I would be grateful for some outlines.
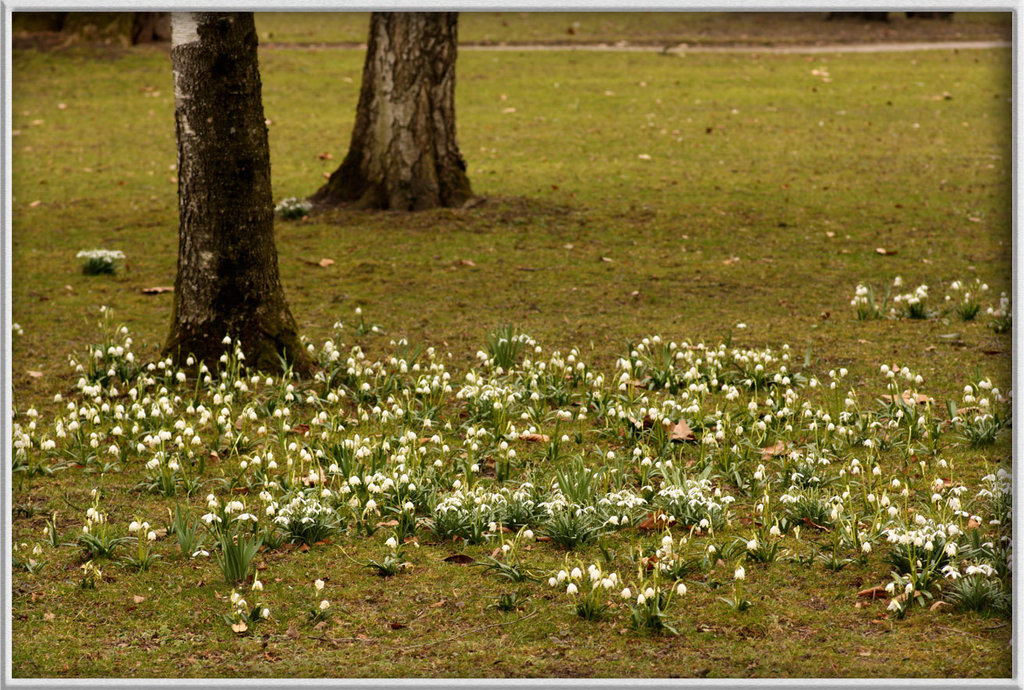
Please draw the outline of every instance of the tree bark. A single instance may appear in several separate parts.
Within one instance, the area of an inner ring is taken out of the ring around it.
[[[268,138],[261,99],[261,82],[258,68],[257,39],[252,13],[173,13],[172,18],[172,62],[175,86],[175,114],[178,148],[179,246],[171,329],[165,351],[182,362],[190,354],[212,367],[227,348],[222,342],[226,334],[240,341],[246,364],[265,370],[280,370],[279,354],[303,374],[310,372],[310,358],[299,342],[297,325],[286,304],[278,272],[274,234]]]
[[[325,184],[310,199],[318,205],[352,204],[358,208],[409,210],[460,206],[473,197],[465,165],[456,143],[454,94],[457,45],[457,13],[373,13],[354,128],[347,156]]]

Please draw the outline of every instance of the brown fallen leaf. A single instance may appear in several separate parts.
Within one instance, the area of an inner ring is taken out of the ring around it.
[[[650,531],[658,531],[662,530],[669,524],[674,521],[674,517],[666,515],[663,511],[657,511],[650,514],[641,522],[637,526],[637,530]]]
[[[785,454],[787,450],[787,444],[783,441],[778,441],[772,446],[761,448],[761,456],[766,459]]]
[[[544,434],[534,433],[527,434],[522,434],[519,436],[519,440],[536,443],[547,443],[550,441],[550,437]]]
[[[288,638],[294,640],[299,638],[299,633],[295,621],[292,621],[289,625],[286,634]]]
[[[173,292],[175,288],[168,286],[158,286],[154,287],[146,288],[140,290],[141,294],[152,295]]]
[[[918,404],[928,404],[934,402],[933,399],[921,393],[915,394],[908,390],[902,393],[901,397],[904,402],[908,404],[915,402]],[[880,397],[888,403],[891,403],[893,399],[891,395],[888,394],[884,394]]]
[[[694,433],[684,419],[681,419],[669,429],[669,439],[674,442],[695,441],[696,438]]]
[[[27,372],[26,372],[30,377],[35,378],[39,378],[43,377],[43,373],[39,371],[31,370],[27,370]]]
[[[930,611],[934,611],[949,607],[952,605],[945,601],[940,600],[933,603],[929,608]]]
[[[298,424],[290,429],[290,433],[303,434],[307,433],[310,429],[309,425],[305,424]]]
[[[399,525],[399,521],[393,519],[386,521],[377,523],[377,527],[395,527]]]
[[[829,532],[832,531],[828,528],[818,524],[806,517],[805,516],[802,520],[803,523],[824,532]]]
[[[441,560],[445,561],[443,562],[462,564],[467,564],[475,562],[473,558],[465,554],[453,554]]]
[[[884,585],[880,585],[878,586],[862,590],[857,593],[857,597],[868,597],[873,600],[879,598],[884,598],[888,596]]]
[[[936,348],[937,347],[933,345],[929,345],[931,346],[926,347],[924,351],[927,352],[934,351]]]
[[[319,153],[318,158],[320,160],[333,160],[333,155],[328,152],[324,152],[320,154]]]
[[[244,633],[248,628],[247,624],[243,621],[233,624],[231,627],[233,631],[239,634]]]
[[[328,626],[327,621],[321,621],[319,622],[313,626],[315,630],[322,630],[326,628]]]
[[[408,626],[405,624],[398,622],[390,622],[389,625],[390,629],[395,630],[402,629]]]
[[[138,604],[146,600],[146,596],[137,595],[133,595],[133,599],[134,603]]]
[[[44,613],[43,617],[45,621],[54,621],[55,619],[55,614],[51,613],[47,612],[49,613]]]
[[[41,201],[39,200],[34,200],[36,201],[32,201],[29,205],[30,208],[34,208],[38,207],[41,203]]]
[[[980,523],[972,517],[968,520],[967,529],[972,530],[978,528],[980,525]]]
[[[321,267],[325,268],[331,266],[336,262],[334,260],[327,258],[322,258],[316,263]]]
[[[476,264],[473,260],[469,259],[461,259],[459,262],[460,265],[471,267],[475,267],[477,265]]]
[[[609,257],[601,257],[601,261],[607,263],[611,263],[615,260]]]
[[[889,250],[880,247],[875,249],[875,252],[881,255],[896,255],[898,252],[895,250]]]
[[[733,256],[728,259],[721,261],[725,265],[731,265],[740,261],[740,258],[736,256]]]

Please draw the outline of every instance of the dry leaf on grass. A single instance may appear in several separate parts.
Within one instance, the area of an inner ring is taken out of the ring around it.
[[[934,402],[933,399],[923,394],[913,394],[910,390],[902,392],[901,397],[903,401],[908,404],[915,402],[918,404],[926,404]],[[885,402],[890,403],[894,400],[890,394],[883,394],[881,397]]]
[[[522,434],[519,436],[519,440],[536,443],[546,443],[550,441],[550,437],[544,434],[534,433],[530,433],[526,434]]]
[[[322,258],[316,263],[321,267],[327,267],[332,265],[336,262],[334,260],[327,258]]]
[[[233,631],[239,634],[244,633],[248,628],[247,624],[243,621],[241,621],[231,626]]]
[[[41,378],[43,375],[43,373],[39,371],[31,370],[27,370],[27,372],[26,372],[30,377],[35,378]]]
[[[766,459],[785,454],[787,449],[787,444],[783,441],[779,441],[772,446],[761,448],[761,456]]]
[[[138,604],[144,601],[145,601],[146,597],[145,596],[137,595],[133,595],[133,599],[134,603]]]
[[[465,554],[453,554],[443,559],[444,562],[462,564],[468,564],[474,562],[473,558]]]
[[[862,590],[857,593],[857,597],[868,597],[873,600],[879,598],[884,598],[888,596],[887,592],[884,585],[880,585],[878,586]]]
[[[681,419],[670,428],[669,437],[670,441],[678,442],[691,441],[695,441],[696,438],[694,433],[684,419]]]
[[[881,255],[896,255],[898,251],[894,250],[889,250],[880,247],[875,249],[875,252]]]
[[[168,293],[173,292],[174,288],[169,286],[155,286],[157,287],[144,288],[139,291],[143,294],[150,295]]]
[[[637,530],[648,531],[659,531],[664,529],[674,519],[660,511],[648,515],[644,520],[637,525]]]

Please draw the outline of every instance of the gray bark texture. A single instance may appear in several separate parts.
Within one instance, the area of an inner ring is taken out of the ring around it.
[[[247,365],[270,371],[280,370],[280,354],[301,373],[308,373],[311,361],[299,341],[296,323],[286,304],[278,272],[271,187],[268,138],[261,99],[261,85],[257,56],[257,38],[252,13],[187,13],[173,17],[174,38],[171,53],[175,84],[175,116],[178,148],[179,246],[173,311],[166,351],[182,361],[192,354],[212,367],[226,348],[221,342],[226,334],[240,341]]]
[[[456,144],[454,95],[457,46],[457,13],[372,13],[369,38],[356,117],[348,153],[340,166],[310,200],[324,206],[350,204],[354,207],[408,211],[460,206],[473,197],[464,161]]]

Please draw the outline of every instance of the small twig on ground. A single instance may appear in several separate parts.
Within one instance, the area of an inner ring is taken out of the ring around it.
[[[415,649],[426,647],[441,643],[450,642],[473,633],[489,629],[518,623],[530,618],[538,614],[536,609],[530,613],[515,620],[497,623],[472,629],[451,637],[443,639],[403,648],[402,651],[405,652]]]

